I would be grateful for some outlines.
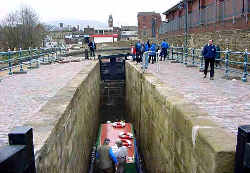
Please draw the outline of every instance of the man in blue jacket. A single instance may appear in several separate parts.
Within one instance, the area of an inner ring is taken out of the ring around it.
[[[207,72],[209,64],[210,64],[210,80],[214,80],[214,65],[216,54],[216,48],[214,44],[213,46],[213,40],[209,40],[209,43],[205,45],[203,49],[202,54],[204,57],[205,61],[204,78],[206,78],[207,74]]]
[[[162,60],[162,55],[164,57],[164,61],[165,61],[167,54],[167,50],[169,47],[168,43],[164,40],[163,40],[161,44],[161,56],[162,54],[160,61]]]

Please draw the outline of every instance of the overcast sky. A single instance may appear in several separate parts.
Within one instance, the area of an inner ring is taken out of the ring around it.
[[[68,19],[91,20],[96,20],[101,22],[106,23],[110,14],[112,14],[114,21],[114,26],[127,25],[137,25],[137,12],[143,12],[156,11],[154,12],[162,13],[181,1],[179,0],[117,0],[57,0],[2,0],[0,8],[0,21],[10,12],[20,8],[20,6],[24,5],[33,8],[39,15],[41,21],[45,22],[63,19]]]

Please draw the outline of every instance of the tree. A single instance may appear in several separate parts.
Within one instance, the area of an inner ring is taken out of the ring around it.
[[[18,10],[14,12],[8,14],[2,22],[2,28],[4,48],[19,48],[26,49],[30,47],[40,47],[42,43],[42,39],[44,38],[45,34],[45,30],[43,25],[39,22],[39,18],[37,14],[32,8],[26,7],[22,7]]]

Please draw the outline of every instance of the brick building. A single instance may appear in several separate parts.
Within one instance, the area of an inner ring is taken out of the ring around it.
[[[249,29],[250,25],[249,19],[250,5],[249,0],[188,0],[188,33],[206,32],[210,32],[227,30],[238,29]],[[161,24],[160,30],[160,34],[177,33],[184,33],[185,15],[185,10],[184,5],[182,0],[181,2],[177,4],[173,7],[163,13],[166,17],[166,21]]]
[[[143,39],[144,37],[145,39],[152,38],[158,38],[159,36],[159,30],[161,23],[161,17],[159,13],[151,12],[139,12],[137,16],[138,24],[138,34],[139,38]]]

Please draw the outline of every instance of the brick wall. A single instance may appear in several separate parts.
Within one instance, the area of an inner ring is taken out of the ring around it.
[[[207,33],[205,29],[203,30],[199,30],[204,32],[193,33],[189,34],[188,37],[188,45],[189,47],[200,48],[204,46],[208,41],[209,39],[213,39],[215,44],[218,44],[221,48],[221,50],[226,50],[224,49],[228,48],[234,51],[243,51],[247,48],[249,51],[250,49],[250,31],[249,29],[245,30],[241,30],[237,29],[233,30],[225,30],[214,32],[208,32]],[[175,33],[177,34],[170,34],[162,35],[161,34],[160,39],[165,39],[171,44],[177,45],[182,45],[184,42],[184,36],[183,34],[179,34]]]
[[[161,17],[159,13],[147,12],[141,12],[143,13],[138,13],[137,20],[138,18],[138,36],[141,38],[145,37],[150,38],[152,37],[152,19],[156,19],[155,28],[156,38],[158,38],[159,34],[159,30],[161,22]]]

